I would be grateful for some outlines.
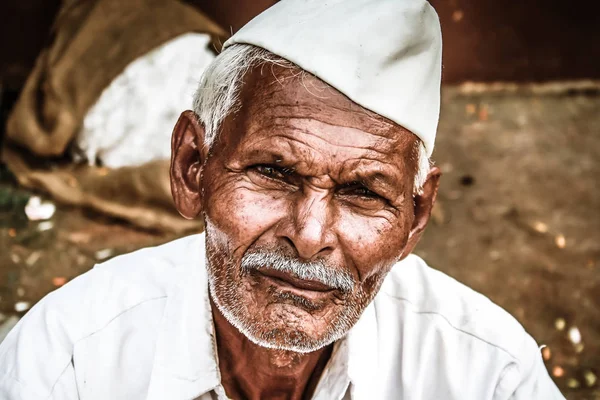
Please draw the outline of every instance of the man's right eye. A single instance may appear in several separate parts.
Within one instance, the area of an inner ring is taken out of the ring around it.
[[[261,165],[257,165],[250,167],[264,177],[277,180],[288,181],[293,174],[294,174],[294,170],[289,168],[279,166],[271,165]]]
[[[269,178],[281,180],[285,178],[285,176],[282,171],[278,168],[273,166],[267,165],[259,165],[254,167],[255,170],[262,175]]]

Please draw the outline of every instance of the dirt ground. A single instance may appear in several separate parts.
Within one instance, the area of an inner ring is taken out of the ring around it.
[[[512,93],[506,90],[480,92],[464,87],[444,87],[443,109],[434,159],[444,172],[440,195],[430,226],[416,252],[434,266],[489,297],[514,315],[539,343],[547,346],[543,351],[548,370],[569,400],[600,399],[600,290],[600,192],[598,188],[600,169],[600,94],[596,91],[518,89]],[[0,176],[0,333],[29,307],[47,293],[105,259],[142,247],[159,244],[174,239],[173,235],[140,231],[121,222],[78,209],[59,208],[53,218],[43,223],[28,221],[22,209],[31,194],[15,186],[5,169]]]

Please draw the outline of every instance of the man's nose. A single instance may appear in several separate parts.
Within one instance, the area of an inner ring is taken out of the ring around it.
[[[311,260],[321,256],[325,256],[333,251],[336,241],[336,235],[333,228],[333,212],[329,195],[322,193],[312,193],[303,196],[295,201],[292,207],[292,211],[289,219],[281,227],[279,236],[287,239],[297,252],[299,257],[305,260]]]

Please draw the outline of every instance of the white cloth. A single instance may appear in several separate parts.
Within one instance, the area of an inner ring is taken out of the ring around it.
[[[220,382],[204,264],[204,235],[195,235],[155,248],[144,249],[106,262],[50,294],[29,311],[0,346],[0,400],[72,399],[96,400],[179,400],[223,398],[224,392]],[[314,399],[495,400],[541,400],[564,399],[548,376],[536,343],[510,315],[484,297],[445,275],[430,268],[418,257],[412,255],[395,266],[385,281],[379,294],[347,336],[336,343],[333,354],[316,389]]]
[[[399,124],[421,138],[430,157],[433,151],[440,106],[441,58],[442,43],[439,19],[433,7],[425,0],[282,0],[259,15],[239,30],[224,44],[224,48],[236,43],[245,43],[263,48],[294,63],[334,87],[356,103]]]
[[[191,106],[195,87],[206,67],[214,60],[215,56],[208,48],[211,39],[210,35],[202,33],[187,33],[177,37],[138,58],[128,65],[122,73],[113,80],[86,114],[81,129],[76,138],[72,152],[75,159],[83,156],[90,165],[95,165],[98,160],[102,165],[113,168],[128,166],[137,166],[151,161],[170,158],[170,142],[172,130],[181,112]]]

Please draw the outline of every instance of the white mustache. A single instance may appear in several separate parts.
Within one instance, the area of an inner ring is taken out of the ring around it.
[[[342,271],[337,271],[322,261],[314,261],[306,262],[293,258],[282,255],[276,252],[271,252],[261,251],[244,255],[241,261],[241,267],[243,271],[255,270],[261,268],[269,268],[278,271],[291,274],[300,279],[317,281],[330,287],[346,292],[351,292],[355,285],[355,281],[351,275]]]

